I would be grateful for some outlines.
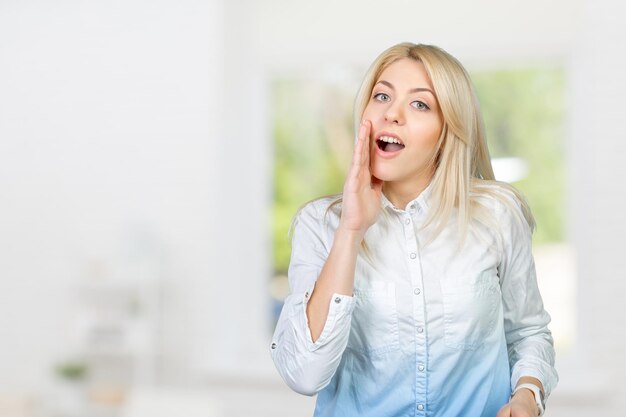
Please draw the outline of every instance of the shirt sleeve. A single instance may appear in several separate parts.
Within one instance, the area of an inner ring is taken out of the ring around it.
[[[332,235],[324,221],[325,210],[311,203],[302,209],[295,219],[293,233],[291,258],[288,273],[290,291],[279,317],[270,347],[271,355],[278,372],[290,388],[299,393],[313,396],[328,384],[337,369],[348,341],[354,304],[353,297],[333,293],[330,303],[327,319],[319,338],[313,343],[308,323],[306,308],[318,277],[328,257]]]
[[[552,335],[548,327],[551,319],[544,307],[537,283],[535,267],[532,251],[532,239],[530,227],[523,216],[518,200],[511,197],[503,206],[500,218],[502,249],[502,256],[499,268],[504,310],[504,325],[511,371],[511,387],[514,388],[522,376],[534,377],[542,382],[546,399],[559,380],[554,366],[555,362],[555,354]]]

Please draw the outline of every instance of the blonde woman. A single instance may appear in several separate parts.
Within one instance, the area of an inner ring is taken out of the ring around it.
[[[295,217],[289,271],[290,294],[286,300],[271,343],[271,355],[281,376],[293,390],[306,395],[318,394],[315,416],[532,417],[543,414],[545,400],[557,383],[552,336],[547,326],[549,322],[537,285],[530,242],[534,221],[525,200],[511,186],[495,181],[484,136],[479,106],[468,74],[456,59],[436,46],[403,43],[389,48],[376,59],[366,76],[354,105],[358,135],[351,167],[341,196],[321,198],[305,205]]]

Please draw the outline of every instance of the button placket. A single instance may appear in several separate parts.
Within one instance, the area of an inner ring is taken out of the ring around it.
[[[415,399],[416,415],[423,416],[426,408],[427,380],[426,366],[427,360],[426,338],[425,327],[425,300],[422,294],[424,286],[423,282],[420,252],[418,234],[419,227],[416,227],[416,217],[415,213],[419,211],[419,206],[416,202],[412,202],[407,208],[400,223],[400,227],[403,231],[406,238],[406,251],[408,267],[411,279],[409,291],[412,291],[414,295],[413,310],[413,340],[415,351],[413,366],[415,370],[416,395]]]

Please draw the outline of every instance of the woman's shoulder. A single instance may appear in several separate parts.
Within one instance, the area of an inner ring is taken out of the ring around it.
[[[472,188],[471,195],[472,199],[482,208],[487,209],[496,220],[505,222],[512,221],[522,221],[528,224],[531,228],[534,228],[534,220],[526,199],[519,191],[510,184],[498,181],[482,181],[474,184]]]
[[[306,203],[298,210],[295,216],[295,220],[305,217],[318,221],[323,221],[326,219],[334,217],[339,218],[341,213],[341,202],[342,204],[341,194],[336,194],[334,195],[330,195],[317,198]]]
[[[295,214],[292,220],[289,235],[295,239],[298,235],[303,236],[315,236],[323,241],[327,245],[332,244],[332,239],[333,231],[338,225],[340,217],[340,200],[341,195],[325,196],[310,201],[301,206]]]
[[[509,184],[497,181],[481,181],[473,185],[471,192],[471,197],[483,205],[495,210],[498,210],[509,204],[520,205],[519,191],[517,191]]]

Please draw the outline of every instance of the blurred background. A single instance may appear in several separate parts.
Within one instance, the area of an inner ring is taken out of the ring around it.
[[[623,374],[626,370],[626,266],[623,254],[626,137],[623,132],[623,99],[626,95],[623,7],[618,1],[586,0],[512,3],[484,0],[471,2],[244,0],[54,0],[0,0],[0,417],[312,416],[315,399],[290,392],[275,372],[267,347],[286,292],[286,272],[290,249],[286,231],[298,206],[317,196],[340,191],[352,148],[352,103],[368,64],[384,49],[403,40],[441,45],[465,64],[474,79],[486,122],[497,179],[510,181],[526,194],[539,224],[534,243],[539,282],[552,323],[561,383],[550,398],[547,416],[622,416],[626,398]]]

